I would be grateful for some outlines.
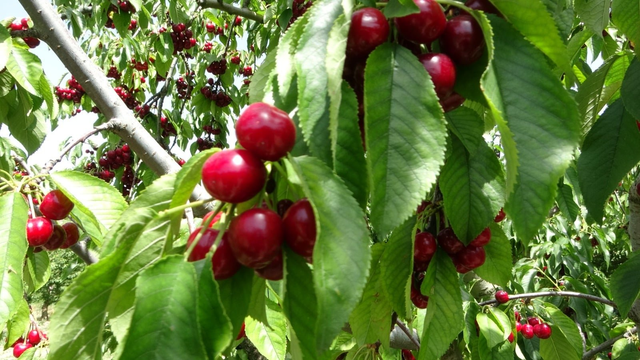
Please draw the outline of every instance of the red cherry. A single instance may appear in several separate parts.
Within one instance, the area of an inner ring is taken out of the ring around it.
[[[62,225],[62,226],[66,233],[66,241],[60,247],[60,249],[65,249],[77,243],[79,239],[79,230],[76,224],[72,222],[70,222]]]
[[[486,257],[485,251],[482,247],[468,246],[455,255],[458,262],[469,270],[472,270],[484,264]]]
[[[258,208],[254,208],[244,212],[232,220],[229,227],[229,243],[236,258],[241,264],[254,269],[262,268],[269,264],[278,254],[283,240],[283,226],[280,217],[274,212],[268,209]]]
[[[528,317],[527,321],[529,325],[534,326],[539,324],[540,322],[540,321],[537,317],[531,316],[532,317]]]
[[[277,204],[277,213],[282,217],[283,217],[287,210],[293,205],[293,201],[289,199],[281,199]]]
[[[542,323],[534,326],[533,327],[533,331],[534,335],[541,339],[547,339],[551,336],[552,330],[547,324]]]
[[[414,0],[414,3],[419,7],[420,12],[395,19],[395,24],[398,31],[405,39],[422,44],[429,44],[442,35],[447,22],[443,11],[439,4],[433,0]]]
[[[274,281],[283,280],[283,269],[282,254],[278,254],[268,265],[264,267],[259,269],[255,269],[254,272],[259,276],[265,279]]]
[[[28,342],[34,346],[40,343],[41,340],[39,332],[36,330],[31,330],[28,334]]]
[[[251,199],[261,191],[266,180],[267,173],[263,163],[248,150],[240,149],[231,149],[218,152],[209,157],[204,164],[202,171],[202,181],[207,192],[215,198],[221,201],[233,203],[240,203]]]
[[[516,331],[519,332],[521,331],[523,326],[520,322],[516,322]]]
[[[216,27],[213,23],[210,22],[205,25],[206,29],[207,32],[212,33],[214,32]]]
[[[413,268],[414,272],[423,272],[427,270],[430,263],[430,261],[422,262],[424,261],[418,261],[414,259],[414,261]]]
[[[458,238],[455,234],[452,228],[449,227],[442,230],[438,233],[437,239],[438,243],[447,254],[452,255],[457,253],[463,250],[465,246]]]
[[[414,247],[414,261],[421,262],[429,262],[433,257],[437,249],[437,245],[435,237],[430,233],[425,231],[416,234],[415,238]]]
[[[464,4],[468,7],[475,10],[479,10],[484,12],[493,14],[500,15],[500,13],[496,7],[490,2],[487,0],[469,0]]]
[[[25,341],[23,337],[21,337],[14,341],[14,343],[10,346],[13,347],[17,345],[17,344],[22,343]]]
[[[420,290],[413,288],[412,287],[410,297],[412,302],[417,308],[424,309],[428,306],[428,296],[425,296],[421,294]]]
[[[518,311],[514,311],[514,315],[516,322],[519,322],[521,320],[521,316],[519,312]]]
[[[54,225],[54,227],[52,235],[46,243],[42,245],[45,249],[50,251],[58,249],[65,243],[67,239],[67,235],[65,230],[62,226],[58,225]]]
[[[40,210],[43,215],[48,218],[52,220],[59,220],[63,219],[69,215],[74,206],[74,204],[62,191],[58,190],[53,190],[48,193],[43,199],[40,205]]]
[[[500,290],[495,293],[495,298],[498,302],[502,304],[508,302],[509,300],[509,295],[506,291],[502,290]]]
[[[415,358],[411,351],[406,349],[403,349],[402,351],[402,355],[404,360],[415,360]]]
[[[222,215],[222,212],[219,212],[211,221],[209,227],[213,227],[213,225],[217,223],[220,219]],[[209,220],[209,218],[213,215],[214,211],[210,211],[212,212],[207,213],[203,218],[202,224],[206,224]]]
[[[514,335],[512,331],[508,337],[508,341],[511,343],[513,343],[514,339]]]
[[[455,17],[448,21],[445,29],[441,37],[440,42],[441,51],[446,54],[458,65],[467,65],[473,63],[481,57],[485,45],[483,33],[479,25],[473,17],[467,14],[463,14]]]
[[[236,340],[238,340],[244,338],[246,336],[245,329],[245,324],[243,321],[243,323],[240,330],[238,336],[237,334]]]
[[[489,227],[487,227],[472,241],[468,244],[471,246],[482,247],[486,245],[490,242],[491,238],[491,231]]]
[[[456,109],[462,105],[465,101],[466,99],[459,94],[455,92],[454,91],[451,95],[444,99],[440,99],[439,102],[444,112],[447,112],[452,111]]]
[[[503,209],[501,208],[499,212],[494,219],[494,222],[498,223],[502,221],[503,221],[506,216]]]
[[[15,358],[19,358],[26,350],[33,347],[33,345],[27,342],[28,343],[22,343],[16,344],[13,348],[13,355]]]
[[[429,74],[434,85],[436,94],[440,99],[444,99],[448,97],[452,94],[456,78],[456,70],[452,60],[447,55],[440,53],[429,53],[418,56],[418,58]]]
[[[521,332],[524,338],[529,339],[533,338],[534,335],[533,328],[534,327],[529,324],[526,324],[522,326]]]
[[[276,161],[283,157],[292,149],[295,144],[296,132],[295,125],[286,112],[266,103],[254,103],[244,110],[236,122],[236,133],[239,144],[246,149],[262,160]]]
[[[350,58],[366,58],[375,48],[383,43],[387,40],[389,33],[389,25],[387,20],[382,12],[375,8],[363,8],[354,12],[352,16],[347,42],[346,56]]]
[[[23,28],[22,24],[17,23],[13,23],[9,25],[10,29],[14,31],[18,31],[23,30]]]
[[[301,199],[292,205],[286,212],[282,220],[284,232],[284,239],[289,247],[298,254],[304,257],[308,257],[312,256],[317,233],[314,213],[311,205],[308,199]]]
[[[28,220],[26,230],[27,236],[27,240],[30,246],[34,246],[33,247],[42,245],[47,242],[53,233],[53,229],[54,230],[52,221],[44,217],[38,217]]]
[[[228,243],[227,234],[224,234],[217,249],[215,251],[212,258],[212,266],[215,279],[220,280],[228,278],[232,276],[240,269],[240,265],[233,255]],[[189,262],[204,259],[217,238],[219,231],[211,228],[207,228],[202,235],[200,239],[188,257]],[[187,241],[187,248],[191,245],[201,230],[200,226],[191,233]]]

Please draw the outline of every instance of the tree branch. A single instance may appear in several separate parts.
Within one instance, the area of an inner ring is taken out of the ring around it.
[[[37,29],[33,28],[29,28],[31,29],[23,30],[14,30],[10,31],[11,38],[12,37],[20,37],[18,38],[30,37],[39,38],[40,34]]]
[[[546,292],[527,293],[519,294],[510,294],[509,297],[510,300],[523,299],[528,299],[532,298],[553,296],[570,297],[575,297],[584,299],[592,301],[600,302],[613,307],[616,308],[617,306],[613,301],[593,295],[576,292],[568,291],[550,291]],[[497,300],[493,299],[479,303],[480,306],[490,305],[494,304],[498,304]]]
[[[255,21],[259,23],[265,22],[262,16],[245,8],[241,8],[226,4],[221,1],[215,0],[198,0],[198,5],[204,8],[212,8],[220,10],[226,12],[230,14],[236,15]]]
[[[612,338],[584,353],[581,360],[589,360],[597,354],[606,349],[610,347],[617,341],[625,337],[628,337],[636,333],[637,333],[637,327],[633,327],[625,333],[614,338]]]
[[[396,326],[402,330],[402,331],[409,339],[415,346],[415,349],[408,349],[411,350],[419,350],[420,348],[420,342],[417,335],[406,326],[403,322],[398,319],[396,319]]]
[[[51,171],[56,164],[62,161],[63,157],[77,145],[84,142],[90,137],[94,135],[104,129],[100,126],[98,126],[74,141],[65,147],[61,152],[57,158],[49,160],[45,165],[43,169],[42,168],[42,173],[47,174]]]
[[[73,245],[69,248],[88,265],[96,263],[98,259],[89,249],[85,240],[83,240]]]

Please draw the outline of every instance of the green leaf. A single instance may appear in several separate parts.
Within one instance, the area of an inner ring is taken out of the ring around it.
[[[640,119],[640,105],[637,100],[640,98],[640,62],[638,59],[634,59],[627,70],[622,83],[621,94],[624,104],[628,112],[633,115],[636,119]]]
[[[544,5],[541,0],[490,0],[511,24],[521,33],[537,48],[552,60],[561,69],[567,71],[571,69],[568,59],[566,47],[559,34],[559,31],[553,18]],[[499,35],[501,31],[496,31],[495,34]],[[494,24],[494,18],[491,19],[492,25]],[[539,64],[545,64],[544,60]]]
[[[300,38],[295,56],[295,64],[298,77],[298,111],[303,134],[312,154],[330,166],[332,165],[331,145],[329,128],[330,124],[330,109],[329,84],[326,60],[335,49],[328,49],[330,34],[336,20],[344,13],[347,19],[351,18],[350,10],[354,7],[351,0],[321,0],[315,2],[306,15],[308,21]]]
[[[476,316],[476,320],[480,329],[481,334],[486,340],[488,348],[492,348],[501,343],[506,339],[504,334],[505,330],[500,323],[497,323],[492,317],[485,313],[478,313]]]
[[[572,187],[563,183],[558,185],[558,193],[556,197],[556,201],[561,212],[572,222],[574,222],[580,213],[580,207],[575,203]]]
[[[596,34],[601,34],[604,29],[608,25],[609,19],[611,0],[574,0],[574,7],[578,15],[584,24]]]
[[[622,33],[626,35],[629,40],[633,41],[636,45],[640,44],[640,3],[634,0],[618,0],[612,2],[611,11],[612,21]],[[638,56],[637,51],[635,56]]]
[[[486,338],[485,338],[482,333],[478,339],[478,352],[480,360],[510,360],[514,359],[514,352],[513,345],[508,341],[504,341],[494,347],[489,347],[488,343]]]
[[[39,58],[28,50],[20,47],[12,47],[10,55],[7,60],[6,67],[7,71],[13,76],[17,83],[30,93],[37,96],[40,96],[39,90],[40,86],[40,79],[43,73],[42,69],[42,65]]]
[[[269,326],[250,317],[246,321],[246,332],[247,336],[261,354],[269,360],[284,360],[287,348],[286,333],[286,320],[282,311],[278,304],[270,300],[266,301]]]
[[[0,235],[0,324],[4,325],[11,317],[13,312],[16,310],[23,298],[22,270],[24,257],[27,251],[26,230],[28,215],[28,208],[26,202],[18,192],[10,192],[0,197]]]
[[[590,214],[599,224],[602,220],[604,204],[619,182],[640,160],[640,135],[634,118],[625,109],[620,98],[608,107],[608,108],[594,125],[584,141],[581,154],[578,160],[578,171],[580,188],[583,195],[585,204]]]
[[[11,53],[11,49],[13,44],[11,36],[7,28],[1,25],[0,34],[0,69],[5,68],[6,64]]]
[[[201,179],[202,167],[208,158],[220,150],[217,147],[209,150],[198,153],[191,158],[185,163],[177,174],[175,182],[175,192],[172,198],[170,207],[171,208],[185,204],[189,199],[194,189]]]
[[[551,321],[563,334],[574,349],[576,354],[581,357],[583,349],[582,346],[582,338],[579,330],[574,321],[566,315],[554,305],[549,303],[545,303],[545,308],[551,319]]]
[[[362,180],[367,178],[367,171],[365,158],[359,129],[357,112],[358,104],[354,91],[350,88],[346,82],[342,83],[342,101],[340,105],[340,113],[337,120],[336,129],[332,130],[336,134],[333,146],[333,159],[334,171],[345,183],[363,210],[365,209],[367,202],[368,195],[367,182]]]
[[[439,359],[447,350],[450,344],[464,328],[464,313],[462,307],[462,301],[460,289],[458,282],[458,275],[449,256],[439,249],[430,263],[421,287],[422,293],[429,297],[429,303],[427,309],[421,340],[421,346],[418,359],[423,360]]]
[[[297,341],[292,341],[292,348],[294,343],[299,347],[304,359],[317,359],[316,343],[315,338],[315,325],[318,320],[317,298],[313,284],[313,275],[310,268],[303,258],[296,254],[288,248],[284,248],[284,262],[285,270],[284,283],[283,310],[291,326],[290,332],[293,333]]]
[[[276,52],[272,52],[267,55],[262,64],[257,69],[255,73],[252,77],[249,86],[249,99],[250,103],[260,102],[265,100],[265,91],[269,82],[271,79],[271,73],[274,69],[276,64]]]
[[[47,105],[47,109],[49,110],[49,115],[53,118],[57,118],[58,108],[57,100],[54,99],[52,87],[43,72],[40,78],[39,87],[40,96],[44,99]]]
[[[476,141],[477,147],[468,151],[458,137],[451,136],[452,150],[442,170],[439,184],[443,195],[445,212],[456,235],[466,244],[470,242],[476,237],[489,225],[504,204],[504,189],[505,185],[502,167],[496,155],[481,137]]]
[[[436,181],[436,177],[444,159],[446,132],[442,111],[439,105],[429,76],[424,67],[410,51],[398,44],[383,44],[370,54],[365,71],[364,109],[365,113],[365,132],[367,155],[367,164],[371,193],[371,225],[380,236],[385,236],[409,217]]]
[[[43,251],[36,253],[33,252],[33,248],[30,247],[24,264],[23,273],[23,278],[25,286],[25,291],[27,294],[31,294],[46,284],[50,277],[51,273],[49,265],[49,257],[47,252]]]
[[[513,259],[512,261],[511,245],[509,240],[502,229],[498,224],[490,223],[491,235],[491,242],[483,247],[487,256],[484,264],[478,268],[474,270],[477,275],[490,282],[506,288],[508,283],[512,277],[511,273]]]
[[[192,309],[197,307],[198,294],[196,274],[193,266],[185,261],[182,256],[170,256],[158,262],[141,272],[136,283],[136,300],[130,329],[122,353],[121,359],[177,359],[181,358],[202,359],[206,358],[204,347],[199,335],[197,312]]]
[[[554,324],[550,324],[552,331],[551,337],[540,342],[540,354],[544,360],[578,360],[582,357],[576,352],[574,347],[561,330]]]
[[[579,125],[578,114],[575,102],[547,66],[543,55],[517,33],[513,27],[500,18],[492,17],[491,24],[495,33],[494,40],[495,48],[494,57],[482,80],[484,89],[501,133],[507,164],[507,189],[508,199],[504,209],[512,219],[516,231],[523,238],[531,238],[546,219],[549,209],[554,202],[558,179],[563,175],[573,156],[573,151],[579,141]],[[529,7],[525,4],[520,4],[524,9]]]
[[[13,169],[15,165],[11,152],[12,148],[11,143],[8,139],[0,138],[0,169],[10,173]]]
[[[388,4],[383,8],[383,12],[386,18],[391,19],[389,18],[401,17],[415,13],[418,13],[420,10],[413,1],[409,0],[389,0]]]
[[[8,96],[10,99],[8,105],[8,110],[5,121],[12,136],[22,144],[30,155],[39,149],[50,129],[50,125],[45,117],[44,113],[39,109],[33,110],[33,100],[26,90],[19,87],[15,90],[12,90]]]
[[[23,297],[18,303],[10,319],[7,324],[7,335],[5,344],[5,348],[9,347],[9,345],[14,343],[18,339],[23,336],[29,328],[31,323],[30,318],[30,312],[29,305]]]
[[[278,48],[276,52],[275,65],[275,69],[277,80],[279,94],[281,98],[286,98],[293,84],[295,84],[294,77],[296,73],[295,58],[295,52],[298,46],[303,29],[307,22],[307,17],[305,16],[297,20],[289,29],[279,41]]]
[[[387,298],[398,315],[402,319],[407,319],[412,316],[411,312],[409,296],[410,296],[411,277],[413,269],[413,263],[414,227],[417,220],[413,215],[391,233],[385,251],[382,256],[380,265],[382,288]]]
[[[314,248],[313,257],[315,290],[318,301],[318,320],[315,327],[316,341],[316,349],[320,354],[329,348],[334,338],[338,335],[361,296],[366,282],[370,261],[371,261],[368,232],[363,213],[342,181],[320,160],[310,157],[299,157],[294,159],[293,163],[302,182],[303,190],[313,207],[316,216],[317,238]]]
[[[266,280],[258,276],[253,276],[253,282],[251,292],[251,297],[249,302],[249,306],[247,315],[253,318],[253,319],[266,325],[270,325],[267,318],[266,307],[266,298],[265,294],[266,290]]]
[[[227,316],[231,322],[233,330],[232,334],[239,334],[243,322],[247,314],[250,300],[254,273],[250,268],[242,267],[235,275],[230,278],[217,281],[220,293],[220,298],[225,310]]]
[[[640,270],[640,252],[634,252],[631,255],[627,261],[626,261],[615,270],[611,277],[611,289],[613,300],[617,304],[620,314],[624,317],[626,317],[630,310],[634,302],[640,295],[640,283],[634,280]]]

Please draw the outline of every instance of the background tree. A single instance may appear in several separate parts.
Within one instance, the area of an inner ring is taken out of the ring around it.
[[[314,359],[357,358],[588,359],[596,357],[638,358],[640,234],[640,121],[640,66],[634,46],[640,39],[640,10],[634,1],[474,0],[392,0],[383,3],[328,0],[282,2],[197,0],[149,1],[20,0],[31,19],[5,19],[0,27],[0,123],[9,129],[12,139],[0,139],[0,260],[0,323],[14,355],[59,359],[130,358],[295,358]],[[26,333],[34,328],[25,297],[46,286],[51,270],[49,251],[69,247],[89,266],[67,286],[56,305],[46,339],[37,326],[37,341]],[[93,130],[70,141],[48,163],[32,168],[25,162],[58,123],[84,110],[99,114]],[[54,87],[43,73],[40,60],[28,50],[41,41],[53,50],[73,76]],[[53,171],[66,156],[75,169]],[[107,138],[103,144],[89,139],[99,132]]]

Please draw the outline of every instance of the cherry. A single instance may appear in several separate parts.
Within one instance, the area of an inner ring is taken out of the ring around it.
[[[252,198],[260,192],[266,180],[267,173],[263,163],[248,150],[240,149],[231,149],[218,152],[207,159],[203,166],[202,173],[202,181],[207,192],[215,198],[221,201],[233,203],[238,203],[246,201]]]
[[[255,269],[254,272],[259,276],[265,279],[274,281],[283,280],[283,269],[282,254],[278,254],[268,265],[264,267],[259,269]]]
[[[520,322],[516,322],[516,330],[517,332],[521,332],[523,326]]]
[[[481,57],[485,44],[482,30],[479,25],[473,17],[467,14],[463,14],[455,17],[448,21],[440,40],[440,47],[442,52],[446,54],[458,65],[468,65],[476,61]]]
[[[508,302],[509,300],[509,295],[506,291],[502,290],[500,290],[495,293],[495,298],[498,302],[502,304]]]
[[[411,291],[411,295],[410,297],[412,302],[417,308],[424,309],[428,306],[428,296],[425,296],[421,294],[420,290],[413,288],[412,287]]]
[[[452,94],[456,78],[456,71],[452,60],[447,55],[440,53],[429,53],[418,56],[418,58],[429,74],[434,85],[436,93],[440,100],[448,97]]]
[[[27,236],[27,240],[30,246],[34,246],[33,247],[42,245],[47,242],[53,233],[53,229],[54,230],[52,221],[44,217],[38,217],[28,220],[26,230]]]
[[[41,340],[39,332],[36,330],[31,330],[28,334],[28,342],[34,346],[38,344]]]
[[[277,204],[277,210],[278,214],[282,217],[286,212],[293,204],[293,201],[289,199],[281,199]]]
[[[62,226],[66,233],[66,241],[60,247],[60,249],[65,249],[77,243],[79,239],[79,230],[76,224],[72,222],[70,222],[62,225]]]
[[[413,269],[416,272],[423,272],[427,270],[430,263],[430,261],[419,261],[414,258]]]
[[[533,328],[534,327],[529,324],[526,324],[522,326],[521,332],[524,338],[529,339],[533,338],[534,335]]]
[[[42,245],[45,249],[50,251],[58,249],[65,243],[67,239],[67,235],[65,230],[62,226],[58,225],[54,225],[53,233],[49,239],[46,243]]]
[[[219,212],[211,221],[211,222],[209,225],[209,227],[213,227],[220,219],[222,215],[222,212]],[[215,211],[211,211],[204,216],[202,222],[203,225],[207,223],[208,222],[210,217],[213,216],[214,212]]]
[[[236,122],[236,133],[239,144],[246,149],[262,160],[276,161],[283,157],[292,149],[295,144],[296,132],[295,125],[286,112],[266,103],[254,103],[244,110]]]
[[[237,334],[236,340],[239,340],[245,337],[246,336],[245,327],[245,323],[243,322],[241,326],[241,328],[238,335]]]
[[[482,247],[486,245],[490,242],[491,238],[491,231],[489,227],[487,227],[472,241],[468,244],[471,246]]]
[[[413,0],[421,12],[394,19],[395,24],[399,33],[407,40],[423,44],[429,44],[442,35],[447,22],[443,11],[439,4],[433,0]]]
[[[540,320],[536,317],[532,316],[527,318],[527,321],[529,325],[534,326],[540,324]]]
[[[294,203],[286,212],[282,220],[284,231],[284,239],[290,248],[298,254],[304,257],[308,257],[312,256],[317,234],[314,211],[308,199],[301,199]]]
[[[462,105],[465,101],[466,99],[456,92],[454,92],[445,99],[440,99],[439,102],[444,112],[448,112],[456,109]]]
[[[486,253],[482,247],[468,246],[456,254],[456,259],[462,266],[467,268],[468,270],[472,270],[484,264],[486,257]]]
[[[259,269],[265,267],[278,255],[283,239],[283,227],[281,219],[276,213],[271,210],[262,208],[254,208],[244,212],[232,220],[229,227],[229,243],[236,258],[241,264],[254,269]]]
[[[52,220],[59,220],[63,219],[69,215],[74,206],[74,204],[62,191],[58,190],[53,190],[48,193],[43,199],[40,205],[40,212],[46,217]]]
[[[514,315],[516,322],[519,322],[521,320],[521,316],[519,312],[518,311],[514,311]]]
[[[479,10],[484,12],[493,14],[500,15],[500,12],[498,10],[490,1],[486,0],[469,0],[464,4],[468,7],[475,10]]]
[[[452,255],[457,253],[463,250],[465,246],[458,238],[455,234],[452,228],[448,227],[439,232],[437,238],[438,243],[447,254]]]
[[[227,234],[224,234],[212,257],[212,267],[215,279],[218,280],[226,279],[234,275],[240,269],[240,265],[233,255],[227,238]],[[218,230],[207,228],[190,254],[188,258],[189,261],[197,261],[205,258],[210,249],[213,245],[219,233]],[[201,226],[192,232],[188,238],[186,247],[189,248],[201,230]]]
[[[514,335],[512,331],[508,337],[508,341],[511,343],[513,343],[514,339]]]
[[[20,343],[16,344],[13,348],[13,355],[15,358],[19,358],[26,350],[33,347],[33,345],[27,342],[28,343]]]
[[[494,219],[494,222],[498,223],[502,221],[503,221],[506,216],[506,213],[505,215],[504,211],[502,207],[499,212]]]
[[[437,245],[435,237],[430,233],[425,231],[416,234],[414,244],[414,261],[421,262],[429,262],[433,257],[437,249]]]
[[[534,335],[541,339],[547,339],[551,336],[552,330],[547,324],[542,323],[534,326],[533,327],[533,331]]]
[[[410,350],[404,349],[402,351],[402,355],[404,360],[415,360],[415,357]]]
[[[389,25],[383,13],[379,10],[375,8],[362,8],[353,13],[347,40],[346,56],[352,58],[366,58],[375,48],[383,43],[387,40],[389,33]]]
[[[25,341],[23,337],[21,337],[14,341],[14,343],[10,346],[13,347],[17,345],[17,344],[22,343]]]

